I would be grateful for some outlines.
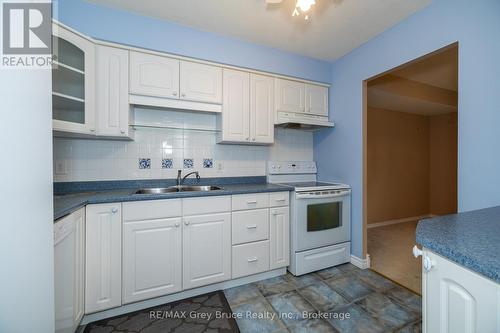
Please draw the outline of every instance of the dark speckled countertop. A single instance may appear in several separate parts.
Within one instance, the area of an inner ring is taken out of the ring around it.
[[[500,284],[500,206],[490,208],[421,220],[418,224],[416,234],[416,241],[424,247],[446,258],[459,264]]]
[[[76,183],[56,183],[54,186],[54,221],[88,204],[134,201],[209,196],[227,195],[251,193],[276,192],[283,191],[292,191],[293,188],[286,186],[274,184],[269,184],[265,182],[265,177],[239,177],[237,178],[216,178],[201,180],[198,185],[218,185],[223,187],[223,190],[203,192],[197,192],[190,191],[159,194],[135,194],[138,188],[157,187],[165,187],[174,185],[173,180],[141,181],[94,182]],[[185,184],[193,184],[192,179]]]

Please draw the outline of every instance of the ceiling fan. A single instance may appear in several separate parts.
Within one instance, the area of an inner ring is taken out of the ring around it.
[[[298,16],[302,14],[304,15],[305,20],[309,20],[309,11],[316,1],[314,0],[296,0],[296,4],[292,13],[292,16]],[[266,4],[279,4],[284,0],[266,0]]]

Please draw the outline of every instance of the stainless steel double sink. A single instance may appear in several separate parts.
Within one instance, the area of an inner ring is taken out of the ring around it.
[[[202,191],[200,192],[223,190],[223,188],[218,186],[201,186],[183,185],[178,186],[173,186],[162,188],[143,188],[136,191],[135,194],[158,194],[169,193],[193,191]]]

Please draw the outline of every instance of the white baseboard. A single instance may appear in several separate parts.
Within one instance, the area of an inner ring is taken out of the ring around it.
[[[369,223],[367,224],[367,228],[373,228],[385,226],[395,224],[410,222],[417,220],[433,217],[436,215],[430,214],[425,214],[427,215],[422,215],[418,216],[410,217],[403,218],[390,220],[373,223]]]
[[[365,269],[370,268],[370,258],[369,254],[367,254],[365,259],[363,259],[353,255],[351,255],[351,264],[361,269]]]
[[[91,314],[86,314],[79,325],[85,325],[92,322],[132,312],[149,308],[187,298],[219,290],[222,290],[250,283],[279,276],[286,274],[286,268],[278,268],[278,269],[240,278],[230,280],[192,289],[173,294],[151,299],[128,304],[115,308]]]

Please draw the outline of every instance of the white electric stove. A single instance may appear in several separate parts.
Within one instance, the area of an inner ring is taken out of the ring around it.
[[[293,275],[301,275],[351,261],[350,260],[350,231],[351,227],[350,214],[351,189],[349,185],[333,182],[317,182],[316,177],[317,170],[315,162],[309,161],[269,161],[267,168],[267,182],[286,185],[293,187],[294,191],[290,193],[290,221],[291,225],[290,254],[290,265],[288,269]]]

